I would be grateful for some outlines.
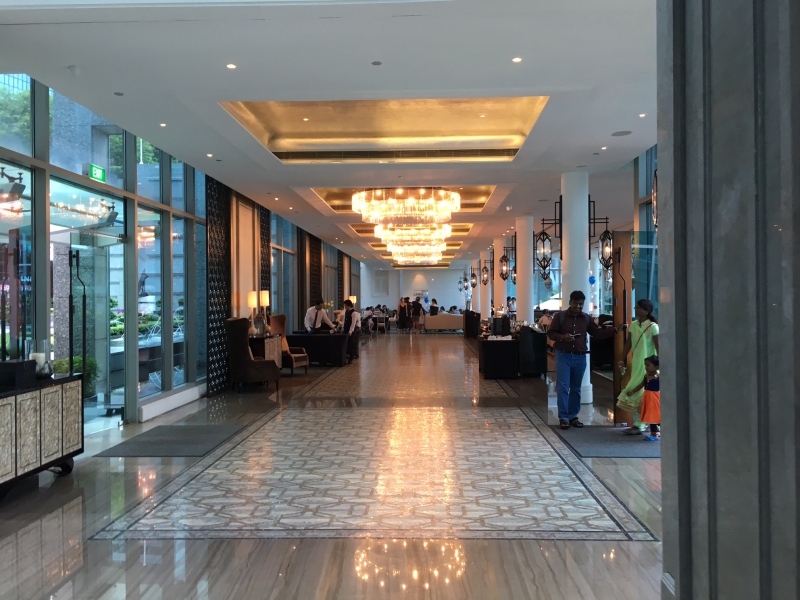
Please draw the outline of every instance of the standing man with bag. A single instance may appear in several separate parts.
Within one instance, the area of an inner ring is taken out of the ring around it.
[[[610,338],[625,327],[624,326],[602,329],[597,326],[588,314],[582,311],[586,296],[580,290],[570,293],[569,308],[556,314],[546,334],[554,343],[556,368],[559,423],[562,430],[572,427],[581,428],[585,425],[578,419],[581,402],[581,387],[587,364],[587,334],[600,339]]]
[[[347,364],[351,364],[354,358],[358,358],[358,355],[361,319],[359,313],[355,311],[352,301],[348,299],[344,301],[345,311],[343,330],[344,333],[348,334],[347,349],[348,359]]]

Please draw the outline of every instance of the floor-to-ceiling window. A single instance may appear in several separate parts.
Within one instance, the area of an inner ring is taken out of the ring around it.
[[[5,162],[0,162],[0,353],[0,360],[22,358],[25,348],[25,342],[32,339],[33,309],[34,300],[33,296],[32,275],[33,255],[31,170]]]
[[[31,80],[26,74],[0,74],[0,146],[30,156],[32,152],[32,125]]]
[[[271,212],[271,255],[272,259],[271,282],[271,314],[285,314],[287,318],[287,330],[296,329],[301,325],[296,321],[295,300],[297,292],[296,267],[296,258],[297,246],[295,225]]]
[[[26,342],[47,344],[56,372],[84,372],[85,421],[112,415],[108,422],[114,427],[124,406],[136,413],[137,401],[204,379],[207,372],[205,174],[61,94],[22,74],[0,74],[0,345],[0,359],[18,358],[27,350]]]
[[[322,283],[323,297],[328,305],[328,310],[329,318],[333,319],[334,315],[333,311],[342,308],[341,304],[344,300],[338,297],[338,250],[333,246],[325,242],[322,243],[323,252],[323,279]]]

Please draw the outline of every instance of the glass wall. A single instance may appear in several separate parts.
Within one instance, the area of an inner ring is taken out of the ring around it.
[[[83,371],[88,379],[83,393],[86,425],[109,419],[93,430],[116,426],[123,408],[134,410],[138,401],[205,378],[207,370],[206,224],[205,175],[56,91],[39,86],[26,75],[0,74],[0,356],[3,360],[24,355],[25,340],[47,341],[56,372]],[[282,227],[282,263],[292,263],[295,245],[293,227]],[[42,144],[36,155],[50,154],[50,163],[19,166],[17,154],[34,155],[34,144]],[[126,206],[136,208],[137,226],[125,222]],[[37,207],[48,210],[50,223],[33,218]],[[281,287],[292,295],[294,278],[290,272]],[[40,89],[50,101],[34,104],[32,94]],[[125,386],[136,372],[139,386]],[[192,336],[185,335],[189,315]],[[33,180],[49,182],[34,188]],[[41,263],[34,274],[34,257]],[[128,143],[136,150],[125,154]],[[125,417],[135,421],[136,411]],[[33,130],[42,133],[34,141]]]
[[[173,217],[172,242],[172,301],[171,305],[172,315],[173,343],[173,383],[175,387],[186,383],[185,362],[188,341],[185,336],[186,279],[186,263],[185,244],[186,220],[178,217]]]
[[[295,300],[297,296],[296,267],[296,251],[297,247],[296,234],[296,226],[271,212],[272,263],[271,278],[271,314],[285,314],[287,318],[287,328],[293,329],[301,326],[296,320]]]
[[[138,137],[136,143],[137,169],[137,193],[145,198],[158,202],[162,201],[161,200],[160,165],[161,159],[161,150]]]
[[[201,172],[195,169],[194,173],[195,191],[195,210],[194,212],[197,217],[206,218],[206,176]]]
[[[162,378],[162,347],[164,339],[162,328],[162,213],[140,204],[137,208],[137,241],[138,267],[139,271],[137,288],[138,306],[138,367],[139,397],[143,398],[159,392],[163,389]]]
[[[184,169],[184,164],[173,157],[171,164],[171,189],[172,207],[178,210],[185,211],[186,209]]]
[[[25,74],[0,74],[0,146],[4,147],[28,156],[32,154],[32,110],[31,79]]]
[[[658,258],[657,235],[654,231],[633,232],[632,243],[632,265],[633,269],[632,280],[632,289],[631,316],[634,316],[635,303],[641,299],[650,299],[654,305],[654,313],[658,313],[659,304],[658,291]]]
[[[0,328],[2,332],[0,339],[0,356],[3,360],[20,358],[24,355],[25,341],[32,339],[33,312],[34,303],[32,282],[33,272],[32,200],[33,196],[30,170],[7,163],[0,162]]]
[[[124,157],[123,130],[89,110],[53,90],[50,95],[50,120],[51,126],[50,155],[52,164],[118,188],[123,188],[123,169]],[[93,170],[93,166],[101,168]]]

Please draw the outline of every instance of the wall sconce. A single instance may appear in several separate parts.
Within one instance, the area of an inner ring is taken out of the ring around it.
[[[464,290],[463,284],[463,280],[460,278],[459,277],[457,286],[459,292],[463,292]]]
[[[476,273],[472,270],[470,277],[470,285],[473,290],[476,286],[477,287],[478,282],[478,278]]]
[[[600,244],[601,254],[599,261],[603,268],[607,271],[611,269],[613,262],[613,234],[607,229],[600,235]]]
[[[517,277],[517,270],[516,265],[514,265],[511,272],[511,280],[514,285],[516,285]]]
[[[543,230],[535,237],[536,251],[536,263],[540,270],[541,277],[546,281],[549,277],[549,269],[552,263],[552,241],[550,235]]]
[[[484,285],[488,285],[489,281],[489,276],[490,274],[488,266],[484,266],[481,271],[481,283]]]

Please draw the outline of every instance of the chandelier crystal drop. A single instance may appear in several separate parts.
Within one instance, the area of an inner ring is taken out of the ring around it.
[[[426,243],[443,242],[452,235],[452,229],[449,224],[437,225],[439,224],[409,226],[405,227],[397,227],[392,224],[387,225],[376,225],[374,234],[385,243],[407,244],[416,243]]]
[[[452,213],[460,211],[460,195],[456,192],[440,187],[424,187],[420,188],[371,188],[352,194],[352,209],[361,215],[365,222],[377,225],[392,225],[396,226],[407,225],[440,224],[450,221]]]

